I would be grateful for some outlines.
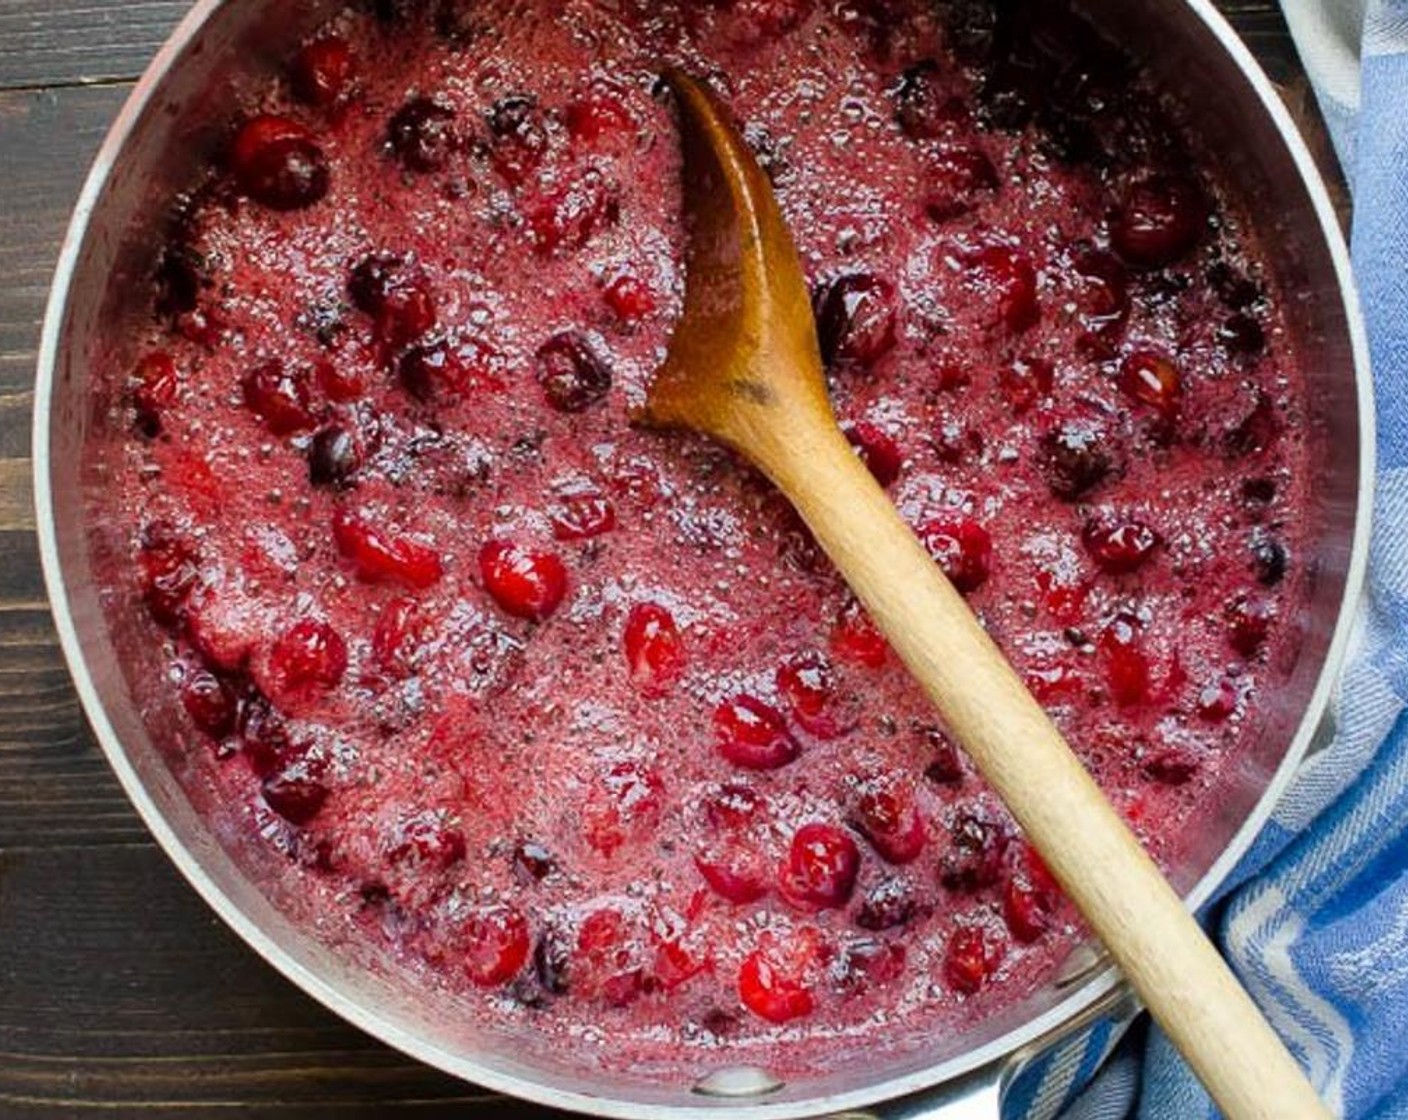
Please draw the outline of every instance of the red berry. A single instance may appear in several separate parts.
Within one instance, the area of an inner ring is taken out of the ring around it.
[[[1147,699],[1150,685],[1150,668],[1148,659],[1142,649],[1141,631],[1142,625],[1136,616],[1126,613],[1120,613],[1114,617],[1106,627],[1098,643],[1105,665],[1106,679],[1114,700],[1121,706],[1137,705]]]
[[[624,648],[632,682],[646,698],[659,698],[668,694],[683,675],[686,660],[682,639],[672,616],[665,608],[653,603],[636,604],[628,616],[624,632]]]
[[[176,628],[184,622],[186,604],[199,579],[200,554],[196,543],[167,522],[160,521],[149,524],[143,531],[139,564],[145,600],[151,614],[158,623],[169,628]]]
[[[820,739],[834,739],[854,727],[854,718],[847,712],[838,710],[835,677],[827,658],[818,653],[806,653],[791,658],[779,667],[776,674],[776,685],[779,693],[787,703],[795,722],[812,735]]]
[[[364,395],[366,388],[359,372],[346,364],[337,364],[327,359],[316,362],[314,368],[318,383],[323,392],[334,402],[345,403],[361,399]]]
[[[327,623],[316,619],[306,618],[296,623],[278,639],[271,652],[268,666],[270,694],[278,701],[320,690],[330,690],[339,684],[348,667],[348,652],[344,639]]]
[[[567,106],[564,119],[568,130],[574,139],[588,143],[617,136],[634,136],[637,130],[637,123],[626,103],[626,91],[608,82],[595,82]]]
[[[985,310],[987,321],[994,326],[1001,324],[1012,334],[1023,332],[1035,324],[1040,315],[1036,273],[1029,255],[1001,244],[988,246],[969,255],[966,259],[965,283]]]
[[[634,324],[646,318],[656,310],[657,304],[654,294],[648,285],[633,275],[621,274],[611,281],[605,288],[603,293],[606,303],[623,323]]]
[[[997,883],[1001,877],[1004,856],[1010,841],[1009,833],[1001,824],[971,809],[959,811],[950,828],[950,845],[940,864],[940,882],[949,890],[964,893],[973,893]]]
[[[802,909],[819,909],[838,908],[847,904],[853,892],[860,867],[860,853],[855,843],[845,831],[832,825],[815,822],[802,826],[794,836],[787,857],[780,871],[779,886],[783,897],[790,903]]]
[[[503,356],[499,351],[485,343],[471,338],[454,345],[444,340],[413,347],[403,354],[398,365],[398,372],[402,384],[411,395],[422,401],[455,399],[487,391],[500,391],[506,387],[501,375]]]
[[[584,411],[604,398],[612,387],[613,379],[609,363],[590,337],[578,331],[567,331],[551,337],[537,352],[537,379],[549,404],[558,411],[571,414]]]
[[[887,663],[890,646],[860,605],[853,602],[843,611],[830,635],[830,647],[833,654],[839,659],[878,669]]]
[[[575,541],[591,539],[611,531],[616,527],[615,507],[609,497],[593,489],[582,488],[560,493],[549,514],[555,537],[563,541]]]
[[[1055,909],[1060,899],[1059,889],[1037,854],[1024,845],[1023,857],[1006,882],[1003,898],[1003,911],[1005,920],[1014,938],[1019,942],[1030,943],[1039,940],[1052,926]]]
[[[198,669],[187,673],[182,682],[181,695],[184,707],[197,728],[213,739],[222,740],[235,730],[238,708],[234,692],[222,679],[205,669]]]
[[[230,152],[230,165],[240,191],[270,209],[288,211],[306,208],[318,202],[328,193],[330,174],[325,156],[307,128],[287,118],[264,114],[247,121],[236,134]]]
[[[974,994],[980,990],[997,970],[1005,956],[1005,946],[988,936],[981,928],[961,927],[951,935],[944,961],[944,975],[950,986],[957,991],[966,994]]]
[[[273,811],[293,825],[300,827],[306,826],[321,812],[330,792],[322,780],[324,765],[321,761],[304,756],[289,763],[266,778],[261,789],[264,801]]]
[[[785,934],[764,933],[758,948],[746,958],[740,970],[738,981],[740,999],[747,1008],[769,1022],[780,1024],[810,1015],[815,1008],[814,990],[825,962],[825,947],[818,932],[808,927]]]
[[[444,572],[439,554],[432,549],[408,537],[395,535],[377,527],[365,517],[341,508],[334,515],[333,525],[334,539],[342,555],[354,563],[358,577],[368,582],[398,581],[416,589],[424,590],[439,582]]]
[[[407,679],[415,674],[427,647],[433,639],[433,624],[419,603],[414,598],[402,597],[390,601],[381,610],[372,641],[372,651],[377,663],[384,672],[398,679]]]
[[[592,790],[582,811],[583,831],[589,846],[608,859],[630,840],[651,834],[659,825],[664,786],[658,775],[630,762],[615,765]]]
[[[1123,259],[1132,265],[1143,268],[1159,268],[1173,263],[1192,249],[1205,233],[1207,224],[1207,203],[1197,184],[1185,178],[1166,176],[1153,176],[1137,181],[1129,187],[1111,223],[1111,243]]]
[[[422,811],[398,823],[388,843],[387,858],[391,864],[402,864],[409,860],[440,870],[447,870],[464,859],[467,850],[465,836],[461,830],[448,824],[444,812]]]
[[[517,977],[527,961],[531,945],[527,920],[515,909],[506,905],[477,908],[467,915],[459,932],[464,948],[464,970],[469,979],[480,987],[501,987]]]
[[[406,169],[417,172],[436,172],[444,168],[460,145],[454,110],[427,97],[417,97],[404,104],[389,121],[387,136],[388,143]]]
[[[305,370],[289,372],[280,360],[275,359],[258,366],[246,374],[242,383],[244,399],[248,407],[263,420],[270,432],[277,436],[286,436],[312,428],[314,421],[310,393]]]
[[[696,850],[695,863],[702,876],[715,892],[732,903],[744,905],[764,897],[770,889],[771,870],[760,846],[760,833],[765,821],[764,803],[756,793],[746,786],[725,785],[711,793],[704,801],[706,835]]]
[[[606,906],[590,914],[583,920],[577,934],[575,945],[562,971],[562,981],[574,996],[610,1007],[624,1007],[633,1002],[641,993],[644,980],[643,946],[640,931],[634,930],[618,910]]]
[[[355,77],[355,65],[350,47],[346,40],[336,36],[327,36],[308,43],[296,55],[290,68],[293,90],[300,100],[315,106],[326,107],[334,105],[342,99],[348,91]]]
[[[495,103],[487,117],[492,140],[491,158],[496,170],[512,186],[520,186],[540,165],[548,147],[548,139],[541,113],[534,98],[523,96],[510,96]]]
[[[924,203],[926,212],[933,221],[942,223],[964,215],[975,209],[983,197],[996,191],[999,185],[998,174],[987,154],[975,144],[947,147],[937,152],[925,162]]]
[[[1225,721],[1237,711],[1241,698],[1241,693],[1233,681],[1226,677],[1222,677],[1208,684],[1200,691],[1197,702],[1197,710],[1200,717],[1212,723]]]
[[[888,280],[869,274],[859,273],[841,277],[832,283],[818,301],[817,326],[823,360],[830,369],[869,369],[894,347],[897,341],[896,320],[896,294],[893,286]]]
[[[1089,248],[1077,252],[1071,264],[1074,280],[1074,299],[1085,334],[1081,345],[1103,357],[1126,323],[1130,308],[1127,271],[1112,254]]]
[[[132,373],[133,390],[132,395],[139,425],[146,434],[153,437],[161,431],[161,415],[176,403],[179,394],[180,380],[175,363],[170,354],[164,351],[153,351],[144,356],[137,364]]]
[[[1080,414],[1059,421],[1043,433],[1039,440],[1037,465],[1050,491],[1057,497],[1067,501],[1077,501],[1109,478],[1118,468],[1109,433],[1105,425],[1095,416]]]
[[[1246,593],[1234,600],[1227,612],[1229,627],[1229,639],[1234,649],[1243,656],[1249,658],[1255,656],[1265,644],[1278,613],[1277,606],[1273,599],[1256,593]]]
[[[959,592],[965,594],[975,591],[987,581],[991,569],[992,541],[989,532],[974,519],[955,515],[934,520],[926,524],[919,533],[922,543]]]
[[[774,40],[798,27],[810,13],[814,0],[731,0],[729,29],[738,44],[755,44]]]
[[[778,769],[794,761],[800,753],[800,747],[789,731],[781,714],[774,708],[751,696],[739,695],[719,705],[714,715],[719,751],[727,761],[742,768],[762,771]]]
[[[913,785],[897,774],[889,774],[866,781],[858,789],[853,822],[875,849],[887,862],[897,865],[909,863],[919,857],[927,838],[926,826],[919,810]]]
[[[864,421],[842,423],[841,429],[861,460],[881,486],[887,487],[897,480],[903,465],[904,457],[898,443],[888,434],[873,424]]]
[[[1018,358],[1013,359],[999,370],[999,385],[1004,398],[1014,415],[1023,415],[1042,401],[1050,397],[1054,386],[1054,371],[1050,362],[1040,358]]]
[[[375,338],[389,351],[397,351],[421,339],[437,325],[438,317],[435,298],[425,277],[417,268],[398,257],[379,253],[364,258],[354,269],[349,282],[349,292],[358,308],[373,317]]]
[[[527,225],[535,249],[541,256],[549,256],[561,249],[573,250],[581,248],[600,230],[615,223],[619,216],[619,198],[616,188],[607,182],[598,171],[592,169],[541,198],[526,214]]]
[[[843,993],[852,996],[892,982],[903,974],[906,957],[904,946],[870,938],[849,939],[842,947],[832,967],[833,979]]]
[[[1177,366],[1169,359],[1153,351],[1141,350],[1128,355],[1121,364],[1119,382],[1120,388],[1130,399],[1153,408],[1165,419],[1172,419],[1178,412],[1181,395],[1181,378]]]
[[[1103,570],[1112,574],[1127,574],[1142,567],[1162,542],[1161,536],[1144,522],[1131,517],[1090,520],[1083,529],[1082,540],[1085,548]]]
[[[555,554],[525,547],[509,541],[496,540],[483,545],[479,559],[480,571],[486,589],[504,611],[516,617],[535,622],[542,622],[552,615],[562,603],[568,588],[568,575],[565,565]]]

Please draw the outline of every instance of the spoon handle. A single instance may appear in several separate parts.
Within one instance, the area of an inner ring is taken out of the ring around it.
[[[773,440],[768,473],[798,509],[819,542],[1015,818],[1144,1002],[1231,1120],[1294,1120],[1331,1115],[1285,1047],[1159,871],[961,598],[832,424],[788,422],[785,438]]]

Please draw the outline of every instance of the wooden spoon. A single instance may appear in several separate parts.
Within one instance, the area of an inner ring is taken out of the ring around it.
[[[684,194],[689,231],[685,312],[636,422],[656,428],[693,429],[729,446],[763,471],[791,502],[1017,821],[1144,1002],[1231,1120],[1329,1117],[1305,1076],[1145,852],[841,434],[829,403],[810,300],[797,252],[767,180],[722,106],[704,86],[679,71],[666,75],[679,103],[684,159]]]

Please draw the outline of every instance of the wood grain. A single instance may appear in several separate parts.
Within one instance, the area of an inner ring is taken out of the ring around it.
[[[218,923],[147,837],[91,739],[64,669],[48,615],[33,534],[27,462],[35,343],[54,259],[88,163],[128,90],[115,82],[134,79],[187,5],[179,0],[0,0],[0,514],[0,1115],[9,1120],[56,1120],[75,1116],[200,1117],[234,1112],[287,1119],[375,1116],[540,1118],[551,1112],[504,1102],[411,1063],[344,1025],[288,985]],[[1269,0],[1239,0],[1222,4],[1292,102],[1313,120],[1313,107],[1278,12]]]

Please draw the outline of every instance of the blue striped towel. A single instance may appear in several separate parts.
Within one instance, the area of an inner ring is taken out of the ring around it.
[[[1285,12],[1351,184],[1356,212],[1352,242],[1377,384],[1380,457],[1369,593],[1358,623],[1355,645],[1333,712],[1337,730],[1331,746],[1307,765],[1234,877],[1215,934],[1239,975],[1337,1114],[1357,1120],[1408,1120],[1408,718],[1403,717],[1408,691],[1408,0],[1282,0]],[[1219,1115],[1197,1081],[1158,1030],[1133,1032],[1091,1081],[1119,1029],[1109,1024],[1068,1044],[1017,1080],[1006,1100],[1008,1116],[1042,1120],[1063,1109],[1063,1120],[1198,1120]]]

